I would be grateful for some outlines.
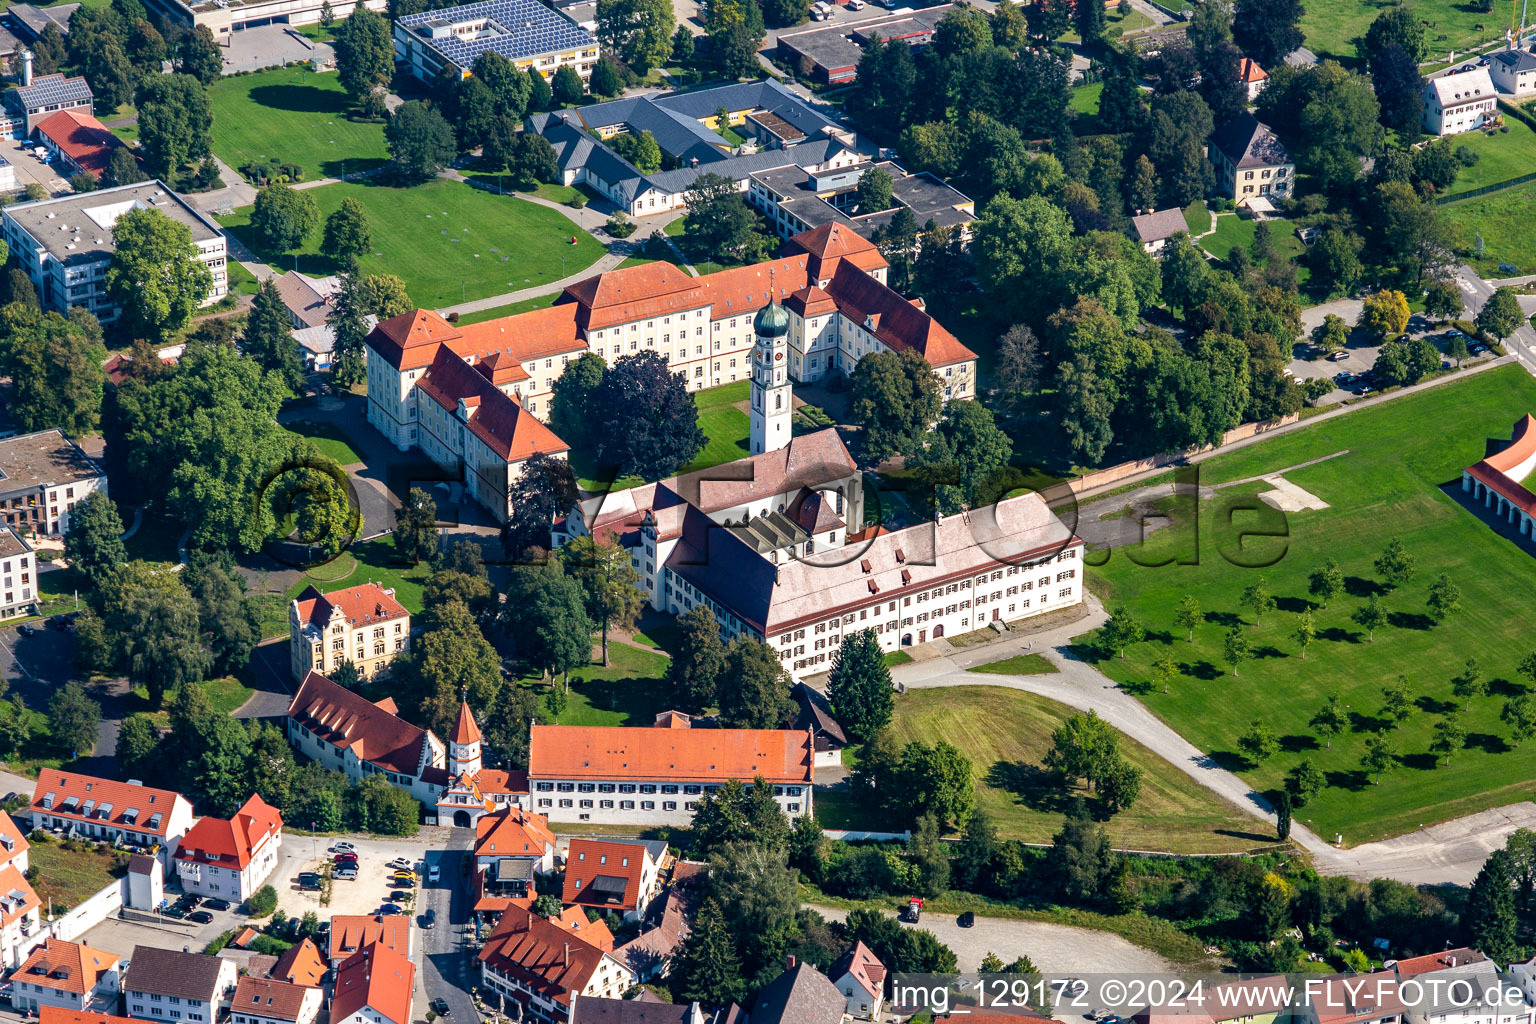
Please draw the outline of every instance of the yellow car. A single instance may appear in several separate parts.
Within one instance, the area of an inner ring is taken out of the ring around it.
[[[414,886],[417,882],[417,877],[413,872],[407,871],[395,871],[391,876],[392,883],[400,885],[407,885]]]

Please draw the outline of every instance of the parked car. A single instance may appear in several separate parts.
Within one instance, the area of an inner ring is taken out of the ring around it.
[[[187,915],[186,909],[173,905],[162,910],[162,916],[179,920],[184,919]]]
[[[969,928],[974,926],[975,920],[975,914],[971,911],[965,911],[957,919],[958,926],[964,928]]]
[[[410,870],[413,866],[412,860],[402,857],[397,857],[387,863],[387,867],[393,869]]]
[[[418,881],[417,877],[412,871],[406,870],[396,870],[391,876],[391,880],[394,884],[414,886]]]
[[[382,905],[375,913],[383,916],[397,915],[403,913],[400,907],[391,903],[387,903]]]
[[[354,865],[341,865],[334,870],[333,877],[339,880],[355,880],[358,876],[358,868]]]
[[[175,901],[177,905],[189,910],[198,907],[202,901],[200,897],[194,894],[183,894]]]
[[[451,1009],[445,998],[438,997],[431,1000],[431,1008],[438,1016],[451,1016]]]
[[[355,845],[346,841],[338,841],[329,849],[333,852],[346,852],[355,851]]]
[[[200,910],[189,914],[187,920],[200,924],[211,924],[214,919],[212,914],[204,910]]]
[[[354,853],[339,853],[334,856],[333,861],[336,865],[347,864],[358,864],[358,856]]]
[[[47,625],[52,628],[59,629],[66,629],[70,622],[62,615],[53,615],[47,621]]]
[[[425,929],[430,929],[435,927],[435,910],[429,907],[421,917],[421,926]]]
[[[38,632],[36,628],[27,624],[23,624],[18,627],[18,633],[23,636],[29,637],[34,636]]]
[[[299,874],[298,879],[301,890],[310,891],[319,891],[321,888],[321,878],[318,873],[310,872],[304,872]]]
[[[428,872],[427,879],[429,884],[436,884],[440,882],[441,878],[441,869],[439,865],[433,865]]]
[[[1086,1015],[1090,1020],[1097,1021],[1101,1021],[1108,1017],[1113,1016],[1107,1008],[1099,1007],[1093,1009]]]
[[[412,897],[411,893],[404,891],[392,891],[388,898],[390,902],[401,903],[409,901]]]

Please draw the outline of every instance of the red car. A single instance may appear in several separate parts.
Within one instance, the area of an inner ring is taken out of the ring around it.
[[[358,864],[358,858],[355,853],[341,853],[334,856],[333,864]]]

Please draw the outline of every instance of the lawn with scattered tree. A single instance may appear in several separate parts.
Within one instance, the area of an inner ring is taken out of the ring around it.
[[[345,115],[353,105],[336,75],[312,73],[294,67],[221,78],[207,89],[214,116],[212,132],[214,153],[234,169],[250,163],[288,163],[302,167],[308,180],[368,170],[388,161],[382,124],[350,121]]]
[[[1201,503],[1198,564],[1136,565],[1127,550],[1117,550],[1091,575],[1095,591],[1146,633],[1141,641],[1132,628],[1124,660],[1102,644],[1098,667],[1133,690],[1166,722],[1261,789],[1277,789],[1293,771],[1321,780],[1322,786],[1294,815],[1330,840],[1337,831],[1352,845],[1530,797],[1536,790],[1536,716],[1529,693],[1536,664],[1523,601],[1536,581],[1532,550],[1497,535],[1441,488],[1459,492],[1461,469],[1483,457],[1486,439],[1505,437],[1516,418],[1536,407],[1536,383],[1518,367],[1508,367],[1383,405],[1339,417],[1199,465],[1202,487],[1272,473],[1340,452],[1345,453],[1284,475],[1331,506],[1285,516],[1254,498],[1267,484],[1238,484]],[[1139,561],[1152,563],[1191,546],[1188,507],[1168,509],[1179,523],[1150,537]],[[1255,536],[1284,529],[1287,537]]]

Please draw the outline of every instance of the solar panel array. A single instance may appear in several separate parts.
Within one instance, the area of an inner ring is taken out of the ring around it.
[[[31,86],[17,88],[16,93],[17,101],[29,109],[70,102],[91,101],[93,94],[83,78],[65,78],[61,73],[36,78]]]
[[[488,0],[483,2],[415,14],[399,19],[397,23],[461,68],[469,68],[481,53],[492,50],[514,61],[556,51],[595,48],[598,42],[591,34],[536,0]],[[440,22],[452,24],[487,20],[497,23],[503,31],[487,33],[471,40],[452,35],[431,39],[430,25]]]

